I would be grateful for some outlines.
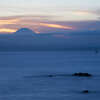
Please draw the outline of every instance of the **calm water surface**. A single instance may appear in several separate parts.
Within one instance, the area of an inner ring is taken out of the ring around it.
[[[100,53],[96,54],[95,52],[90,52],[88,51],[84,52],[74,51],[76,52],[70,51],[72,52],[0,52],[0,100],[85,100],[100,100]],[[76,72],[87,72],[93,74],[93,77],[89,78],[85,78],[73,77],[70,75]],[[81,91],[85,89],[87,89],[91,91],[91,93],[87,94],[82,94]],[[48,77],[48,75],[52,75],[51,74],[55,76],[56,77]]]

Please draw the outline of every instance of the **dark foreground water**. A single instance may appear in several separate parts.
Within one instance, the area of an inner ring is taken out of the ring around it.
[[[73,52],[0,52],[0,100],[100,100],[100,53],[96,54],[95,52],[80,52],[77,51]],[[70,75],[76,72],[87,72],[93,74],[93,77],[89,78],[73,77]],[[91,91],[89,94],[85,94],[81,93],[81,91],[87,89]],[[48,77],[48,75],[52,75],[51,74],[55,76],[53,77]]]

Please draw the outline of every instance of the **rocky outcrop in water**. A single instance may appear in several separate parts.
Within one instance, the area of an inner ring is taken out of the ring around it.
[[[76,76],[83,77],[91,77],[92,75],[88,73],[76,73],[72,74],[72,76]]]
[[[82,93],[89,93],[89,90],[83,90]]]

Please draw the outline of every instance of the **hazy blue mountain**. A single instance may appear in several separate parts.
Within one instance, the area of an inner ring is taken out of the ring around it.
[[[31,30],[27,28],[22,28],[20,29],[16,32],[14,34],[8,35],[0,35],[0,51],[28,51],[41,50],[39,51],[44,50],[67,50],[71,49],[72,50],[79,49],[83,50],[88,49],[100,48],[100,44],[99,46],[100,41],[100,37],[99,32],[85,32],[87,31],[81,32],[76,32],[60,33],[60,32],[58,33],[54,32],[56,33],[41,34],[37,34]]]
[[[35,35],[37,34],[30,29],[26,28],[22,28],[20,29],[14,33],[14,35],[27,36],[37,36]]]

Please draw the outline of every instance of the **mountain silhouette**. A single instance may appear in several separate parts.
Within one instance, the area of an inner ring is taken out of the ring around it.
[[[19,35],[22,36],[20,35],[24,36],[22,35],[27,36],[36,36],[36,33],[30,29],[26,28],[22,28],[20,29],[13,34],[15,35]]]
[[[22,28],[20,29],[13,34],[0,35],[0,51],[32,51],[36,50],[40,51],[47,50],[54,50],[58,51],[63,50],[70,50],[68,49],[73,50],[77,49],[79,50],[83,50],[96,48],[96,49],[100,48],[99,42],[100,42],[99,30],[98,32],[86,32],[88,33],[84,32],[85,33],[81,32],[70,32],[70,34],[62,33],[58,33],[58,32],[47,34],[45,33],[37,34],[33,31],[30,29],[26,28]],[[61,36],[59,35],[63,35],[63,37]],[[84,34],[83,36],[82,33]],[[89,35],[92,34],[91,36]],[[80,34],[81,33],[81,36]],[[94,35],[95,34],[97,35]],[[66,37],[68,38],[65,38]]]

